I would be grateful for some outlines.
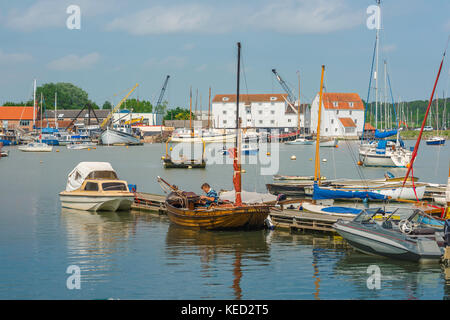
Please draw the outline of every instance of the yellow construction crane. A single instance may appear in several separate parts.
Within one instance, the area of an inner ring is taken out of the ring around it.
[[[120,108],[123,103],[131,94],[138,86],[140,84],[136,84],[121,101],[114,107],[108,115],[99,126],[103,129],[105,125],[106,125],[111,118],[114,113]]]

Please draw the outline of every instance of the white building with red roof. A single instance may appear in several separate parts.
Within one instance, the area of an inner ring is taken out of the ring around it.
[[[360,97],[357,93],[323,93],[321,120],[321,128],[320,135],[324,137],[353,138],[357,138],[362,134],[364,123],[364,105]],[[317,130],[319,103],[319,94],[317,94],[312,103],[311,108],[311,132],[316,134]]]
[[[241,94],[239,100],[239,110],[242,128],[251,128],[280,129],[284,131],[293,130],[297,129],[298,116],[297,113],[298,105],[292,107],[287,102],[287,94]],[[213,124],[215,128],[236,128],[236,94],[218,94],[213,98],[211,111]],[[300,112],[300,128],[306,127],[309,132],[310,123],[309,105],[301,105]]]

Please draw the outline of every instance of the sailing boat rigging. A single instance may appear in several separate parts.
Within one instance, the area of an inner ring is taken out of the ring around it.
[[[439,136],[439,115],[438,98],[436,94],[436,124],[437,136],[431,137],[431,138],[426,140],[426,144],[429,145],[444,145],[446,140],[445,137],[441,136]]]
[[[376,38],[372,62],[371,73],[365,112],[367,112],[367,106],[370,95],[370,91],[372,76],[374,77],[375,81],[375,127],[376,129],[374,139],[384,139],[395,134],[397,135],[395,143],[385,140],[371,141],[364,143],[363,141],[364,137],[365,123],[363,130],[362,141],[359,150],[359,164],[366,166],[385,167],[400,167],[405,168],[411,159],[411,151],[407,150],[400,138],[400,128],[398,128],[398,120],[397,123],[397,130],[392,130],[378,131],[378,110],[379,106],[378,81],[378,63],[379,41],[379,27],[377,27],[376,34]],[[390,88],[390,83],[385,61],[385,81],[388,80]],[[372,75],[374,61],[375,59],[375,71]],[[377,1],[377,6],[380,7],[380,1]],[[386,121],[383,128],[387,129]],[[392,105],[395,109],[395,104],[393,100]],[[385,102],[385,110],[387,106]],[[391,91],[391,98],[392,96],[392,89]]]
[[[42,111],[43,106],[42,102],[43,98],[42,99],[42,94],[41,92],[41,97],[40,118],[40,129],[39,142],[33,141],[24,146],[21,146],[17,149],[24,152],[51,152],[53,148],[52,146],[42,142]],[[35,124],[36,122],[35,118],[36,100],[36,80],[34,80],[34,84],[33,105],[33,128],[35,128]]]
[[[247,204],[242,201],[241,174],[241,131],[239,114],[240,64],[240,58],[241,44],[238,43],[237,91],[236,108],[236,136],[234,148],[232,149],[233,157],[233,181],[235,197],[234,202],[230,201],[220,200],[207,206],[201,202],[201,197],[193,192],[183,191],[167,182],[162,178],[158,176],[158,181],[164,191],[170,192],[166,199],[165,204],[169,218],[171,222],[181,226],[206,229],[262,228],[270,210],[268,205],[264,204]]]

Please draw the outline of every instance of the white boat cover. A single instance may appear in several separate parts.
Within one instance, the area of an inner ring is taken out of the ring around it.
[[[241,191],[241,198],[243,203],[250,204],[260,203],[272,201],[276,201],[277,200],[277,196],[267,193],[259,193],[255,192]],[[219,198],[220,200],[233,201],[235,200],[235,191],[233,190],[231,191],[227,191],[220,193]]]
[[[448,178],[448,183],[446,189],[446,199],[447,203],[450,203],[450,175]]]
[[[66,191],[73,191],[81,187],[85,179],[90,178],[117,179],[117,175],[115,171],[112,167],[110,163],[106,162],[81,162],[69,173],[66,187]]]

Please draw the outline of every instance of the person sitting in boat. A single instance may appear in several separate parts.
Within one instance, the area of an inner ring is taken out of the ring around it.
[[[203,202],[205,206],[210,206],[212,203],[217,204],[219,199],[218,195],[216,191],[212,189],[208,183],[204,183],[201,187],[201,188],[206,194],[206,196],[200,196],[200,200]]]

